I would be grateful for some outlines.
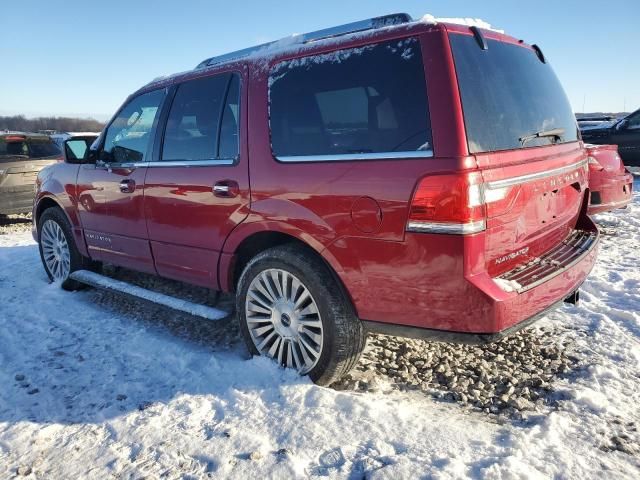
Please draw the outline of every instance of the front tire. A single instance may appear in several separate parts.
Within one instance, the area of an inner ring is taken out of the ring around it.
[[[255,256],[246,266],[238,283],[236,306],[240,329],[249,350],[253,355],[266,355],[275,359],[280,365],[298,370],[301,375],[308,375],[318,385],[330,385],[342,377],[355,366],[365,345],[366,335],[363,327],[345,293],[322,260],[295,245],[286,245],[269,249]]]
[[[40,255],[45,271],[52,282],[60,282],[63,289],[70,290],[76,290],[82,288],[82,284],[68,277],[74,271],[82,269],[90,269],[94,266],[90,259],[82,256],[78,250],[71,230],[71,226],[64,213],[58,208],[53,207],[44,211],[38,222],[38,239]]]

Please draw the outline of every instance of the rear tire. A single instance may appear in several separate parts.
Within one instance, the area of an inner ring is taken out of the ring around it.
[[[345,375],[355,366],[365,345],[366,333],[342,287],[322,260],[294,245],[285,245],[272,248],[258,254],[246,265],[238,283],[236,305],[239,326],[248,349],[252,355],[266,355],[278,360],[281,365],[295,368],[303,375],[308,375],[318,385],[330,385]]]
[[[72,233],[70,224],[62,210],[56,207],[52,207],[43,212],[38,222],[38,240],[40,255],[45,271],[52,282],[60,282],[63,289],[68,290],[77,290],[83,288],[83,284],[69,278],[70,274],[74,271],[82,269],[96,270],[98,264],[81,255],[77,247]]]

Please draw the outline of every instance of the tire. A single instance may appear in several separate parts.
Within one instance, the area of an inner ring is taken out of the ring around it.
[[[340,379],[355,366],[366,343],[366,333],[342,287],[322,260],[296,245],[291,244],[276,247],[263,251],[250,260],[244,269],[238,282],[236,308],[239,325],[249,352],[253,355],[269,355],[278,361],[281,365],[295,368],[303,375],[308,375],[316,384],[328,386]]]
[[[83,284],[69,278],[71,272],[82,269],[96,270],[98,264],[81,255],[77,247],[71,230],[71,226],[65,215],[60,208],[52,207],[44,211],[38,222],[38,240],[41,262],[51,282],[60,282],[63,289],[68,290],[77,290],[83,288]],[[60,265],[59,269],[53,267],[51,261],[52,251],[50,246],[52,234],[57,240],[52,248],[59,247],[55,254]]]

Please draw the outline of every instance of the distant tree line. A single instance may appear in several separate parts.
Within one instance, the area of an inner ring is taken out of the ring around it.
[[[103,123],[91,118],[48,117],[27,118],[21,114],[16,116],[0,116],[0,131],[7,130],[19,131],[36,132],[43,130],[53,130],[63,132],[80,132],[84,131],[93,132],[99,132],[105,127]]]

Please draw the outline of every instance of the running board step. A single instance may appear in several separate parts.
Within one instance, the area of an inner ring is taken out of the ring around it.
[[[178,311],[210,320],[219,320],[228,316],[230,312],[225,311],[204,305],[195,303],[146,289],[129,283],[118,280],[93,272],[86,270],[78,270],[70,273],[70,278],[78,282],[111,292],[123,294],[137,298]]]

